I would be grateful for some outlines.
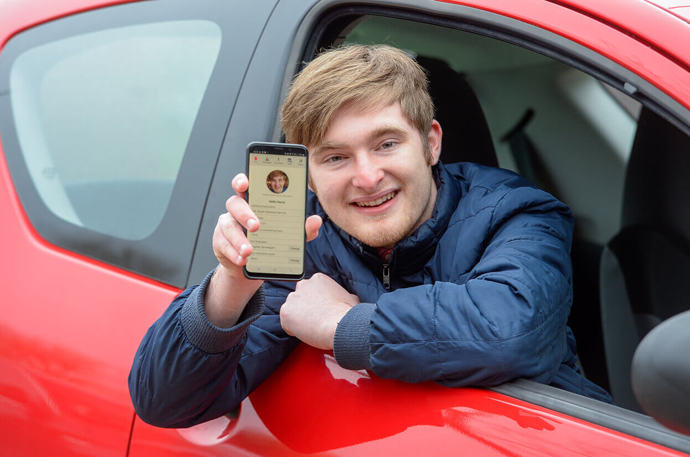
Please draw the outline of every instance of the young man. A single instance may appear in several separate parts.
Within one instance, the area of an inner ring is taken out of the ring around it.
[[[282,121],[287,141],[308,145],[311,187],[307,225],[307,279],[296,284],[247,280],[240,271],[253,250],[242,230],[257,231],[261,224],[242,197],[249,184],[243,173],[232,180],[236,195],[229,198],[213,235],[213,248],[220,264],[200,285],[184,291],[147,333],[135,358],[130,377],[130,391],[138,414],[146,421],[159,426],[184,427],[228,413],[279,365],[299,341],[323,349],[333,349],[338,364],[349,369],[369,369],[379,376],[414,382],[433,380],[450,386],[495,385],[521,376],[608,401],[608,394],[582,377],[576,368],[575,341],[566,325],[572,296],[569,253],[572,231],[571,213],[564,205],[511,172],[467,163],[445,166],[438,163],[443,129],[434,118],[424,71],[403,52],[389,47],[352,46],[326,52],[309,64],[295,80],[282,109]]]
[[[288,178],[286,174],[282,171],[278,170],[273,170],[267,177],[267,186],[272,192],[276,193],[280,193],[284,192],[287,188],[288,182]]]

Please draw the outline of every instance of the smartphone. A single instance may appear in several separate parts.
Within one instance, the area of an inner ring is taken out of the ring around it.
[[[247,174],[249,181],[249,188],[246,194],[247,201],[260,221],[260,228],[254,232],[247,232],[247,237],[252,246],[253,250],[243,271],[246,277],[256,279],[298,280],[304,277],[306,199],[307,195],[307,181],[308,151],[304,145],[281,143],[252,142],[247,147]]]

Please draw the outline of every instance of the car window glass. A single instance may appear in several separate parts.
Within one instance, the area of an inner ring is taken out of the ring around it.
[[[73,224],[122,239],[137,240],[145,238],[155,230],[165,213],[198,110],[220,49],[221,31],[215,23],[203,20],[189,20],[145,24],[115,28],[79,35],[37,46],[18,56],[10,71],[10,92],[18,139],[29,174],[44,204],[58,217]]]

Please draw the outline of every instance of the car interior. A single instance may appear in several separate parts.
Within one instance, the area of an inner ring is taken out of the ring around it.
[[[510,169],[526,177],[569,205],[575,216],[575,236],[572,249],[574,297],[569,324],[577,337],[580,362],[584,375],[611,392],[617,405],[640,412],[630,384],[630,365],[635,348],[645,334],[664,319],[690,308],[683,299],[690,286],[683,278],[690,267],[688,223],[690,215],[681,200],[690,190],[685,171],[690,167],[688,135],[637,100],[578,69],[562,61],[489,36],[431,24],[375,15],[363,15],[339,22],[319,47],[353,43],[394,45],[413,55],[428,72],[431,92],[444,133],[442,162],[471,161]]]

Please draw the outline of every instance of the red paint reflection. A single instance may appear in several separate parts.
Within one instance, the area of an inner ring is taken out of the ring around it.
[[[475,389],[450,389],[434,383],[410,384],[378,378],[369,372],[345,370],[339,367],[331,354],[300,346],[287,362],[251,395],[251,400],[261,420],[276,437],[293,450],[310,453],[340,448],[392,436],[417,426],[448,427],[471,439],[491,448],[500,455],[513,456],[515,453],[497,444],[507,439],[487,440],[487,429],[494,430],[496,435],[514,435],[517,430],[543,434],[555,429],[553,420],[500,401],[496,393]],[[310,366],[309,386],[304,386],[305,378],[299,375],[299,367]]]

